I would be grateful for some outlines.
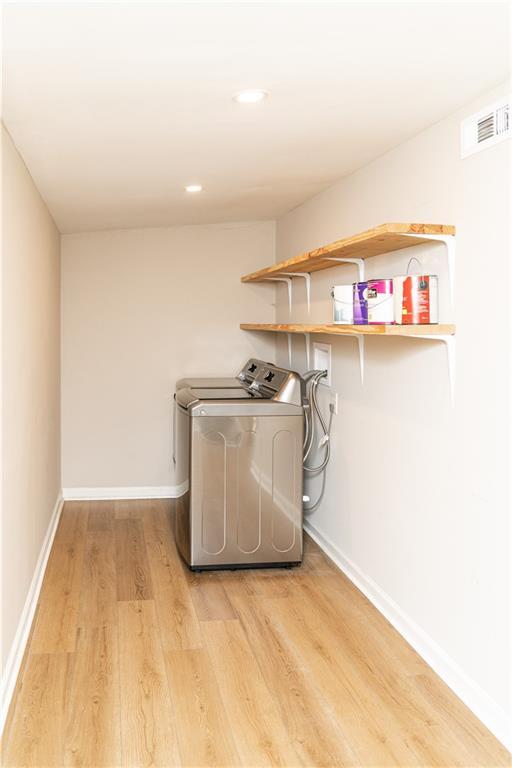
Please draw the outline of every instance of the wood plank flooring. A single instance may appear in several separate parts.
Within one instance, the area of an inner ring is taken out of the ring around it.
[[[510,765],[510,756],[377,611],[308,538],[304,564],[300,569],[191,573],[178,556],[172,531],[172,501],[129,502],[72,502],[65,505],[47,569],[36,617],[4,733],[1,765],[23,767],[137,768],[144,766],[205,768],[236,766],[387,767],[470,768]]]

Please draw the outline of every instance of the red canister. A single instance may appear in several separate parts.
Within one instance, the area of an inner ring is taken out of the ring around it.
[[[395,322],[399,324],[438,324],[438,275],[406,275],[393,278],[394,290]]]

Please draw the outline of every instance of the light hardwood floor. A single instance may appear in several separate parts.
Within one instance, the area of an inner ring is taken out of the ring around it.
[[[38,610],[5,731],[2,749],[4,766],[80,766],[84,768],[158,766],[291,766],[446,766],[509,766],[511,757],[349,581],[308,538],[304,565],[297,570],[266,570],[192,574],[181,563],[172,534],[172,502],[157,501],[66,503],[47,569]]]

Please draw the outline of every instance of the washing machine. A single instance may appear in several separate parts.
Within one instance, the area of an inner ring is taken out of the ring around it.
[[[297,373],[265,363],[250,382],[241,381],[238,387],[181,386],[176,393],[176,454],[178,474],[187,479],[188,490],[177,500],[175,524],[178,549],[190,569],[247,568],[299,565],[302,559],[303,474],[302,470],[304,382]]]

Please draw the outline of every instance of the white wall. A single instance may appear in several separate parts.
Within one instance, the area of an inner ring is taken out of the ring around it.
[[[510,279],[508,225],[510,210],[509,166],[510,140],[462,161],[459,156],[459,120],[507,92],[503,86],[333,186],[283,217],[277,225],[277,260],[286,258],[387,221],[450,223],[457,226],[457,270],[456,287],[457,365],[455,407],[451,408],[445,351],[440,343],[399,339],[367,339],[364,385],[360,382],[356,340],[319,337],[333,346],[333,389],[340,394],[340,411],[334,422],[333,449],[324,502],[309,520],[313,531],[347,569],[495,732],[505,740],[506,712],[510,713],[510,571],[507,565],[508,528],[506,410],[510,384],[507,367],[507,286]],[[366,261],[368,277],[402,274],[411,255],[420,256],[427,271],[439,272],[444,283],[442,315],[450,321],[443,245],[428,245]],[[330,285],[355,281],[355,267],[343,266],[313,275],[312,322],[331,322]],[[308,322],[303,287],[298,280],[293,320]],[[289,321],[285,294],[279,287],[278,320]],[[303,339],[295,339],[294,366],[303,367]],[[281,363],[287,362],[285,338],[279,344]]]
[[[62,397],[63,444],[63,484],[66,489],[129,488],[167,488],[175,484],[171,461],[171,399],[176,379],[189,375],[233,376],[250,355],[274,358],[273,341],[239,331],[240,322],[255,317],[264,322],[274,321],[274,290],[262,291],[240,284],[241,275],[275,259],[275,227],[273,222],[99,232],[62,236],[63,321],[63,374]]]
[[[9,675],[14,641],[46,534],[60,491],[60,270],[59,233],[24,164],[8,134],[2,127],[2,447],[2,671]]]

